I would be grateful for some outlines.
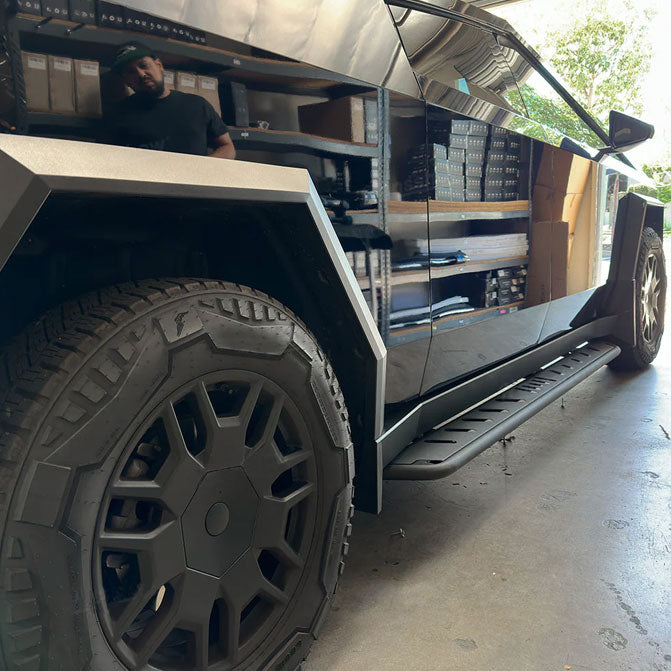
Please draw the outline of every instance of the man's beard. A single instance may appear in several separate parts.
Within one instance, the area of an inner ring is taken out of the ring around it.
[[[165,83],[163,78],[160,80],[151,80],[156,85],[152,88],[145,88],[143,87],[137,92],[148,97],[149,98],[160,98],[164,94],[165,90]]]

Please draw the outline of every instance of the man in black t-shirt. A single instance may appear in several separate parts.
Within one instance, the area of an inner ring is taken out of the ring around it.
[[[200,96],[167,90],[164,83],[164,70],[161,61],[146,47],[137,41],[122,45],[117,54],[113,69],[135,93],[121,103],[115,115],[110,119],[113,142],[123,145],[164,151],[234,159],[236,152],[227,127],[210,103]]]

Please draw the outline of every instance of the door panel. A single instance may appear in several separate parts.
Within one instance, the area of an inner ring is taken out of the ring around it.
[[[457,328],[433,337],[422,390],[425,393],[445,383],[446,380],[452,380],[496,363],[536,344],[549,306],[544,304],[517,312],[504,312],[505,308],[501,308],[502,314],[497,314],[497,318]]]
[[[390,273],[381,279],[388,285],[380,292],[382,305],[380,313],[384,322],[381,329],[388,351],[386,403],[395,403],[419,395],[431,337],[431,307],[428,254],[418,253],[419,246],[428,239],[427,200],[422,181],[426,170],[426,128],[425,107],[422,102],[396,94],[389,94],[389,146],[385,149],[388,153],[389,189],[385,215],[386,227],[394,245],[389,257]]]
[[[427,115],[429,146],[432,142],[446,144],[448,155],[446,169],[459,181],[450,192],[451,203],[438,198],[429,201],[429,219],[431,266],[432,324],[433,337],[423,387],[423,392],[493,363],[536,344],[540,335],[550,297],[531,275],[531,252],[542,253],[550,240],[531,240],[529,191],[533,167],[532,141],[515,133],[481,122],[474,122],[446,110],[429,105]]]

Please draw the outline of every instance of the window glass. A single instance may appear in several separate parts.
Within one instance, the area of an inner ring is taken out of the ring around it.
[[[517,89],[517,84],[511,69],[512,61],[522,58],[514,50],[501,48],[492,33],[458,21],[445,19],[414,11],[408,10],[402,13],[395,13],[397,26],[411,65],[417,74],[421,76],[498,106],[521,114],[525,113],[524,102]]]

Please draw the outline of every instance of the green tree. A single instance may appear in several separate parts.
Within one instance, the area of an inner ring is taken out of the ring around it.
[[[665,203],[671,202],[671,156],[667,159],[651,165],[645,163],[642,167],[643,172],[655,182],[656,188],[655,197]]]
[[[604,144],[588,126],[584,124],[570,107],[560,97],[552,98],[541,95],[538,91],[528,84],[524,84],[519,88],[529,117],[543,124],[546,138],[556,144],[560,144],[563,135],[590,147],[599,148]],[[526,134],[538,137],[530,121],[518,116],[513,123],[514,129]],[[520,105],[520,94],[516,92],[509,92],[508,96],[511,103],[519,109]]]
[[[648,34],[648,26],[654,15],[650,10],[641,12],[626,1],[624,14],[613,13],[605,2],[594,2],[583,16],[567,29],[550,33],[542,50],[551,54],[549,61],[584,107],[602,122],[606,124],[609,111],[615,109],[633,114],[642,114],[640,83],[649,69],[652,54]]]

